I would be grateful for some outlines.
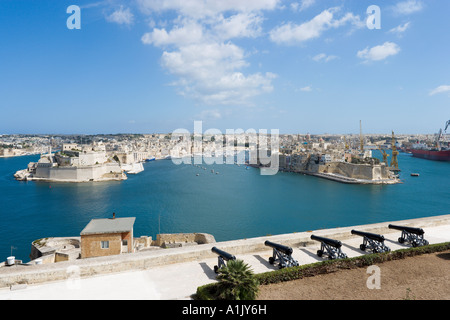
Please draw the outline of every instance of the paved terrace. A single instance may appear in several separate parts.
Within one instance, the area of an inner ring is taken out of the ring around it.
[[[188,299],[195,293],[198,286],[214,282],[216,275],[213,270],[217,262],[217,257],[210,249],[215,246],[234,255],[249,264],[256,274],[278,269],[279,268],[268,263],[268,259],[272,254],[272,249],[263,245],[266,240],[291,246],[294,250],[293,256],[301,265],[322,261],[327,258],[319,258],[315,253],[320,247],[320,243],[310,239],[311,234],[339,240],[343,243],[342,250],[349,258],[367,254],[359,249],[363,238],[351,234],[351,229],[381,234],[386,238],[385,243],[392,251],[407,247],[396,242],[402,232],[387,228],[391,224],[423,228],[425,232],[425,238],[430,244],[450,242],[450,215],[388,222],[366,225],[296,233],[214,243],[188,247],[142,252],[110,257],[94,258],[44,265],[6,267],[0,270],[0,300],[31,300],[35,299],[64,300],[90,299],[95,300],[119,299],[123,300],[132,299],[164,300],[179,299]]]

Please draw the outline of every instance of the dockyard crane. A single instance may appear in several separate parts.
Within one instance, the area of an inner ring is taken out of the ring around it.
[[[344,146],[345,150],[348,150],[349,149],[349,145],[348,145],[346,137],[344,135],[343,139],[344,137]]]
[[[436,146],[438,150],[441,150],[440,140],[442,139],[443,133],[442,129],[440,129],[438,135],[437,133]]]
[[[437,133],[436,146],[438,150],[441,150],[441,147],[440,142],[443,138],[443,134],[447,132],[447,130],[450,125],[450,121],[449,119],[446,123],[444,131],[441,129],[440,128],[438,135]]]
[[[360,119],[360,150],[363,155],[364,151],[364,142],[362,132],[362,124]]]
[[[391,143],[392,147],[392,156],[390,165],[391,169],[398,170],[398,161],[397,157],[399,153],[396,148],[396,143],[394,133],[394,131],[392,131],[392,139]]]
[[[382,154],[383,158],[383,162],[387,165],[386,166],[388,165],[388,161],[387,158],[389,157],[389,153],[388,155],[385,150],[384,150],[379,147],[378,148]]]

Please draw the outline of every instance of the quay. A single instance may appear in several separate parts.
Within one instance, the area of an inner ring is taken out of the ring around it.
[[[199,286],[217,281],[214,267],[217,263],[217,255],[210,251],[212,247],[217,247],[241,259],[251,267],[256,274],[278,269],[278,267],[270,264],[267,259],[272,256],[272,250],[263,243],[268,240],[293,247],[292,257],[302,265],[327,260],[317,256],[316,252],[320,247],[319,242],[310,239],[312,234],[323,237],[333,238],[342,242],[342,250],[350,258],[368,254],[360,249],[361,237],[352,235],[351,230],[356,229],[366,232],[381,234],[386,238],[385,243],[393,251],[411,246],[399,243],[400,231],[389,229],[389,224],[400,225],[417,228],[422,228],[425,232],[424,237],[431,244],[450,242],[450,215],[445,215],[398,221],[389,221],[372,224],[302,232],[204,244],[200,245],[96,258],[91,258],[58,263],[27,266],[18,265],[4,268],[0,271],[0,300],[106,300],[113,299],[126,300],[130,299],[147,300],[189,300]]]

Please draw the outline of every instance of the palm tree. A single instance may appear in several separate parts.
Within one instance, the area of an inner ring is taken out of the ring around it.
[[[219,269],[217,278],[218,282],[218,295],[220,299],[233,300],[254,300],[256,297],[259,290],[258,286],[259,284],[252,271],[247,264],[246,264],[241,260],[229,260],[227,265]]]

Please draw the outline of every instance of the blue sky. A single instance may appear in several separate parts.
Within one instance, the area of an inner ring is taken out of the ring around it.
[[[203,129],[279,129],[281,133],[359,133],[359,119],[366,133],[436,133],[450,117],[450,2],[441,0],[399,0],[393,1],[369,0],[231,0],[227,1],[199,0],[184,1],[172,0],[38,1],[0,0],[0,134],[5,133],[139,133],[170,132],[181,127],[193,131],[194,120],[203,120]],[[367,27],[367,8],[373,4],[380,8],[380,30]],[[69,29],[66,22],[73,14],[66,11],[71,4],[80,7],[81,29]]]

